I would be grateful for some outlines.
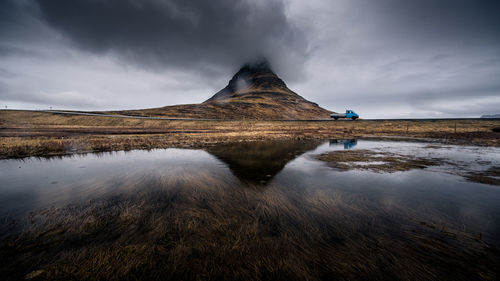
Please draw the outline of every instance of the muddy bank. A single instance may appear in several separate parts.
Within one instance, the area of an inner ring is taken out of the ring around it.
[[[391,152],[370,150],[366,149],[358,149],[354,150],[341,150],[328,152],[315,156],[316,159],[323,161],[329,166],[339,171],[361,170],[382,173],[390,173],[408,171],[414,169],[424,169],[435,166],[446,165],[454,169],[447,172],[453,174],[463,177],[468,181],[493,185],[500,185],[500,167],[496,166],[490,166],[492,162],[481,162],[477,164],[489,167],[485,170],[473,170],[462,163],[453,161],[446,158],[429,157],[416,156]],[[436,144],[432,144],[424,147],[425,150],[442,149],[452,149],[451,147],[447,147]]]
[[[353,169],[367,170],[377,172],[388,172],[407,171],[413,169],[422,169],[430,166],[439,165],[439,161],[436,159],[429,159],[418,157],[413,157],[405,155],[400,155],[395,153],[383,152],[377,152],[365,149],[359,150],[351,150],[335,151],[322,154],[317,157],[317,159],[327,162],[329,166],[336,169],[345,171]]]

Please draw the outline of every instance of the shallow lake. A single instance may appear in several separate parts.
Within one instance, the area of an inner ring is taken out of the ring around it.
[[[469,280],[498,278],[500,238],[500,186],[472,181],[466,176],[500,166],[500,149],[407,142],[355,140],[256,142],[219,145],[202,150],[170,149],[77,155],[62,157],[0,160],[1,274],[15,279],[34,276],[43,279],[98,276],[102,279],[142,278],[161,279],[264,279],[405,279],[409,280],[430,279]],[[337,150],[365,150],[437,160],[440,165],[395,172],[379,172],[362,169],[338,170],[317,159],[318,155]]]

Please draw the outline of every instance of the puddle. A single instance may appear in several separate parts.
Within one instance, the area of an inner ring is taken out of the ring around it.
[[[242,143],[211,147],[204,150],[170,149],[78,155],[69,157],[0,160],[0,196],[1,272],[22,279],[31,274],[43,279],[55,276],[87,276],[94,273],[104,278],[121,278],[128,274],[144,279],[194,279],[208,272],[223,279],[238,273],[244,279],[260,276],[265,280],[273,277],[272,269],[292,279],[321,279],[326,276],[340,278],[404,279],[402,273],[424,278],[431,272],[437,279],[459,279],[464,277],[494,276],[500,243],[500,189],[495,183],[500,162],[500,150],[496,148],[457,146],[430,147],[425,143],[352,140],[335,140],[326,142],[270,142]],[[334,155],[330,162],[318,160],[321,155]],[[408,164],[404,169],[391,170],[390,166]],[[487,181],[474,179],[471,175],[491,179]],[[456,268],[455,275],[449,275],[449,268]],[[328,166],[334,165],[349,166],[344,169]],[[389,169],[375,171],[375,165]]]

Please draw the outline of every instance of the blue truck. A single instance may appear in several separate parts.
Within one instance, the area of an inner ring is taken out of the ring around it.
[[[350,149],[354,148],[357,144],[357,140],[355,139],[336,139],[334,140],[330,140],[329,142],[329,146],[336,146],[343,145],[344,147],[344,149]]]
[[[360,117],[359,116],[359,115],[352,110],[347,109],[345,113],[334,113],[330,115],[330,117],[336,119],[334,120],[338,120],[340,118],[352,118],[350,119],[355,120]]]

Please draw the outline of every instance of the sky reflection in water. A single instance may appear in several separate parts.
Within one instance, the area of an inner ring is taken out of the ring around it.
[[[0,160],[0,213],[4,218],[13,217],[23,218],[27,213],[53,207],[63,207],[70,204],[76,205],[113,198],[133,198],[137,200],[147,200],[151,194],[158,194],[170,189],[191,185],[227,188],[244,188],[265,194],[271,190],[278,193],[291,202],[301,202],[314,194],[337,195],[350,200],[347,204],[367,213],[365,219],[375,216],[388,216],[397,215],[399,219],[430,222],[478,233],[490,243],[499,244],[500,228],[500,193],[499,187],[469,182],[455,173],[458,166],[473,171],[499,165],[500,154],[497,148],[446,146],[431,148],[421,143],[343,140],[335,140],[327,142],[268,142],[221,145],[201,150],[177,149],[119,152],[79,155],[68,157],[44,159]],[[392,173],[377,173],[366,171],[336,171],[313,156],[330,150],[365,149],[394,152],[401,154],[445,159],[459,165],[445,164],[420,170]],[[22,229],[20,221],[15,226],[8,220],[3,220],[2,236]],[[376,205],[376,210],[368,207]]]

